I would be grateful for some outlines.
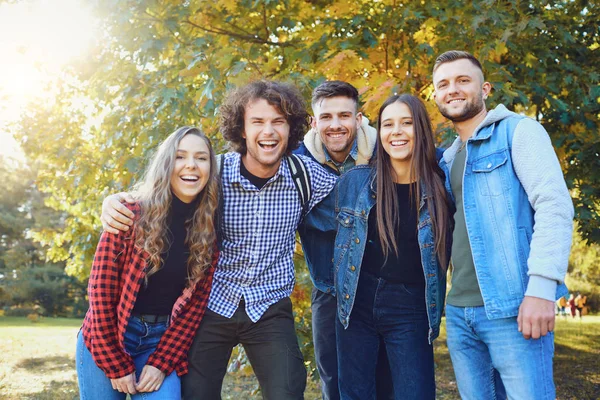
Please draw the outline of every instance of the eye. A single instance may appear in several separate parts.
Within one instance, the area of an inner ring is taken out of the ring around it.
[[[465,78],[461,79],[458,81],[461,83],[468,83],[469,81],[469,79]]]
[[[177,154],[176,159],[182,159],[185,158],[181,155],[178,155]]]
[[[412,125],[413,123],[413,121],[411,120],[407,120],[403,122],[403,125],[408,126]]]
[[[443,89],[447,87],[447,83],[441,83],[438,85],[438,89]]]

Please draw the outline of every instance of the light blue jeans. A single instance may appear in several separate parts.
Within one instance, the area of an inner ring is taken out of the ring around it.
[[[462,399],[516,399],[538,400],[555,399],[556,395],[553,377],[554,336],[552,332],[538,339],[525,340],[518,330],[516,317],[490,320],[486,316],[484,307],[458,307],[446,304],[447,343],[453,365],[459,391]]]
[[[113,389],[110,380],[105,374],[95,363],[90,352],[85,345],[81,331],[78,334],[76,353],[76,365],[80,396],[81,400],[124,400],[127,395]],[[125,336],[125,349],[132,356],[136,369],[137,380],[149,357],[155,350],[161,338],[168,326],[168,322],[163,322],[151,324],[132,316],[129,321]],[[151,400],[181,400],[181,390],[180,379],[174,371],[165,378],[158,391],[145,393],[138,393],[131,396],[132,400],[146,399]]]

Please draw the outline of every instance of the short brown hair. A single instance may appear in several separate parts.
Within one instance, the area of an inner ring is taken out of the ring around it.
[[[471,54],[469,52],[457,50],[451,50],[445,52],[436,58],[433,68],[434,74],[439,66],[445,63],[456,61],[462,59],[466,59],[470,61],[474,65],[481,70],[483,75],[483,69],[481,64],[479,60]]]
[[[313,90],[311,103],[312,107],[326,98],[337,97],[346,97],[353,100],[358,109],[359,95],[358,90],[352,85],[343,81],[334,80],[332,81],[326,81],[322,83]]]
[[[246,141],[243,137],[244,131],[244,115],[246,106],[253,100],[263,99],[283,114],[290,127],[290,132],[286,154],[290,154],[300,143],[309,127],[309,118],[303,98],[297,88],[289,84],[273,81],[259,80],[235,90],[228,95],[220,109],[220,128],[223,138],[227,140],[234,151],[244,155],[247,151]]]

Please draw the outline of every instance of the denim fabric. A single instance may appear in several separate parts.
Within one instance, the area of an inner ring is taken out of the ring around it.
[[[76,366],[80,396],[81,400],[91,400],[95,399],[102,400],[123,400],[128,396],[113,389],[110,380],[105,374],[95,363],[90,352],[84,344],[83,336],[80,330],[78,334],[76,356]],[[152,324],[142,322],[139,318],[132,316],[129,321],[125,334],[125,350],[132,356],[136,369],[136,378],[138,379],[149,357],[155,350],[161,338],[168,326],[167,322]],[[181,390],[180,379],[174,371],[165,378],[158,391],[145,393],[138,393],[131,396],[132,400],[143,400],[147,399],[164,400],[179,400],[181,396]]]
[[[330,215],[319,210],[317,205],[304,219],[302,225],[297,228],[299,232],[307,266],[309,270],[311,279],[315,287],[321,291],[326,293],[335,294],[333,270],[332,266],[333,250],[333,246],[336,234],[335,225],[329,225],[328,222]],[[305,155],[318,162],[308,150],[303,142],[293,154]],[[321,164],[325,170],[336,175],[340,173],[327,164]],[[333,197],[331,195],[328,201],[332,201]]]
[[[516,127],[523,117],[516,114],[481,129],[475,137],[469,139],[466,145],[467,157],[463,181],[463,198],[466,222],[474,263],[487,317],[491,319],[504,318],[517,316],[519,307],[524,297],[529,280],[527,263],[530,252],[530,244],[533,233],[534,213],[527,195],[513,168],[511,152],[511,141]],[[449,172],[455,155],[454,147],[445,152],[440,164],[446,175],[446,189],[452,195]],[[557,286],[556,300],[566,294],[567,290],[563,283]]]
[[[335,211],[337,215],[338,231],[336,238],[334,252],[334,265],[336,276],[336,289],[338,301],[338,317],[343,325],[347,327],[350,321],[351,312],[356,303],[355,298],[368,231],[368,215],[376,201],[375,180],[375,170],[368,166],[358,166],[340,178],[334,190],[335,202]],[[426,201],[429,196],[424,184],[421,184],[421,203],[419,207],[418,238],[421,254],[421,260],[426,283],[425,300],[429,324],[429,331],[427,337],[431,343],[438,335],[442,312],[444,306],[446,285],[446,272],[439,264],[435,251],[434,240],[430,215],[426,206]],[[450,236],[452,227],[449,222],[448,227]]]
[[[321,389],[323,400],[339,400],[340,398],[338,387],[338,370],[336,346],[336,313],[337,305],[336,298],[313,287],[311,300],[312,320],[312,328],[315,359],[320,378],[321,385]]]
[[[553,377],[554,334],[551,332],[539,339],[526,340],[518,330],[516,317],[488,320],[483,306],[479,307],[458,307],[447,305],[446,312],[447,341],[461,397],[466,400],[487,399],[515,399],[540,400],[555,399],[556,395]]]
[[[346,329],[338,320],[337,329],[337,339],[340,393],[343,400],[370,400],[376,398],[375,393],[376,366],[381,337],[385,345],[392,376],[395,400],[413,399],[426,400],[435,398],[435,387],[433,353],[433,347],[428,341],[427,335],[429,328],[425,299],[425,288],[420,285],[414,285],[391,283],[366,272],[361,272],[350,322]]]

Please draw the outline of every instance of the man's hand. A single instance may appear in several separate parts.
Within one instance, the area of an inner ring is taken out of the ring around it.
[[[145,365],[140,376],[139,382],[137,383],[136,387],[139,392],[151,392],[155,391],[159,389],[165,377],[164,373],[158,369],[154,367],[149,365]]]
[[[128,193],[123,192],[107,197],[103,202],[101,219],[102,225],[104,230],[117,235],[120,231],[127,231],[133,223],[134,214],[121,203],[123,202],[134,203],[135,199]]]
[[[110,379],[111,383],[113,389],[123,393],[132,394],[136,394],[135,381],[135,372],[124,377],[115,379]]]
[[[522,332],[525,339],[537,339],[554,330],[555,322],[555,309],[554,302],[539,298],[526,296],[520,306],[517,319],[519,332]]]

